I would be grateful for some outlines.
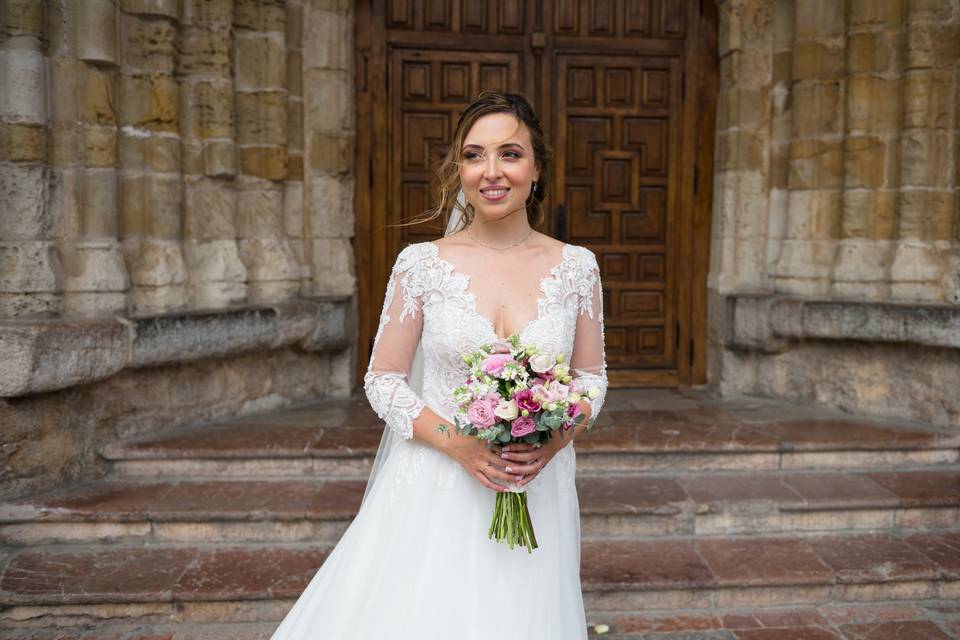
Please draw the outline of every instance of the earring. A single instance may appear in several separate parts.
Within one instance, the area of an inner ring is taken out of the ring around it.
[[[534,182],[533,186],[533,190],[534,192],[538,191],[538,183],[536,182]]]

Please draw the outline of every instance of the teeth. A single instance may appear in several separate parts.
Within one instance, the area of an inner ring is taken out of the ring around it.
[[[489,196],[498,196],[503,194],[506,193],[507,189],[498,189],[494,190],[485,190],[484,193]]]

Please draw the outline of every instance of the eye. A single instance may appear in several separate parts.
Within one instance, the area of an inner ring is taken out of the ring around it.
[[[506,151],[504,155],[509,157],[518,158],[522,157],[520,153],[516,151]]]
[[[462,157],[466,160],[470,160],[478,158],[479,156],[480,155],[473,151],[468,151],[463,153]]]

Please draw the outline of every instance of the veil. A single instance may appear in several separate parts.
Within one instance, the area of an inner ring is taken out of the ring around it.
[[[400,438],[394,434],[393,430],[385,426],[375,459],[374,459],[361,504],[361,509],[368,496],[389,456],[401,442]],[[417,396],[423,398],[423,352],[422,345],[418,343],[408,377],[407,384]],[[443,236],[451,235],[460,229],[467,203],[462,187],[458,192],[456,204],[451,210],[450,216]]]

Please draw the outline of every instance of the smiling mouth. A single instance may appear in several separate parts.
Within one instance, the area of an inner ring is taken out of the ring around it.
[[[498,197],[505,194],[510,189],[503,187],[496,188],[492,188],[480,189],[480,192],[484,195],[490,197]]]

